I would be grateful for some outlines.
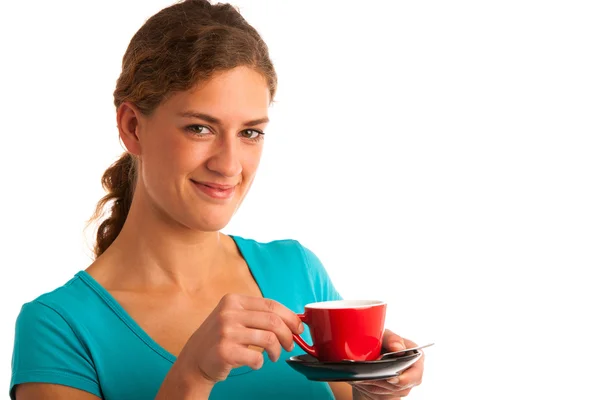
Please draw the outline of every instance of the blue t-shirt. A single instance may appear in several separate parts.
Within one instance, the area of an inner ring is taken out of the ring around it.
[[[53,383],[77,388],[109,400],[153,399],[176,357],[156,343],[126,312],[109,293],[85,271],[80,271],[65,285],[24,305],[17,319],[10,390],[10,395],[14,400],[14,386],[20,383],[31,382]],[[341,299],[322,264],[313,252],[294,240],[281,240],[264,243],[231,235],[236,243],[264,297],[276,300],[295,312],[303,312],[305,303]],[[264,351],[265,364],[257,372],[246,366],[232,370],[227,379],[216,384],[210,395],[211,400],[244,398],[249,399],[334,399],[328,383],[310,381],[287,365],[285,359],[304,352],[296,345],[292,352],[283,351],[277,363],[271,362]],[[309,330],[305,329],[301,337],[311,344]]]

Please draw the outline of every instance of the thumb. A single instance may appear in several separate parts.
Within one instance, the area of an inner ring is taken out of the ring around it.
[[[406,346],[402,337],[399,336],[388,330],[384,338],[384,344],[383,342],[384,347],[390,351],[400,351],[406,349]]]

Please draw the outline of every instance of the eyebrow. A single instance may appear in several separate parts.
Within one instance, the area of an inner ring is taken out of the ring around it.
[[[186,111],[177,114],[182,117],[193,118],[199,119],[217,125],[221,125],[221,121],[217,118],[214,117],[207,114],[197,112],[193,111]],[[245,122],[243,125],[246,126],[254,126],[262,124],[269,122],[268,116],[263,118],[257,119]]]

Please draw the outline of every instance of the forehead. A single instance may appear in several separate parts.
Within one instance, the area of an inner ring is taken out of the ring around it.
[[[208,80],[200,83],[188,91],[176,93],[164,103],[162,108],[167,112],[195,111],[209,114],[219,119],[248,120],[266,117],[270,101],[270,94],[266,79],[259,73],[247,67],[238,67],[231,70],[216,73]]]

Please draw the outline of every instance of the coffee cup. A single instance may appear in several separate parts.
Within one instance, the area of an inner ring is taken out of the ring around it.
[[[298,335],[294,335],[294,340],[304,351],[322,362],[333,362],[345,360],[362,361],[371,361],[377,359],[381,353],[387,304],[383,301],[371,300],[339,300],[306,304],[303,314],[298,314],[299,318],[309,327],[313,345],[309,345]]]

